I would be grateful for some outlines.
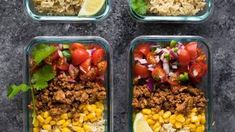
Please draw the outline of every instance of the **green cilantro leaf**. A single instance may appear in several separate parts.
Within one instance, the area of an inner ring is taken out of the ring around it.
[[[40,44],[34,47],[36,48],[33,48],[32,53],[33,58],[36,63],[37,64],[38,64],[45,59],[50,55],[56,51],[56,47],[44,44]]]
[[[38,90],[40,90],[46,88],[48,85],[47,81],[49,81],[55,77],[55,72],[54,74],[52,66],[48,65],[46,65],[40,69],[35,73],[33,75],[32,80],[31,80],[34,87],[35,88]]]
[[[131,3],[132,8],[137,14],[142,15],[146,14],[147,12],[148,6],[145,0],[132,0]]]
[[[7,96],[10,100],[11,99],[17,95],[18,93],[22,91],[23,92],[27,92],[30,88],[28,85],[24,84],[19,84],[21,85],[16,86],[18,85],[11,85],[8,89]]]

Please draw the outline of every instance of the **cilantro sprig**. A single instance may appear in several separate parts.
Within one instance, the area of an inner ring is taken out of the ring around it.
[[[23,92],[27,92],[30,88],[28,85],[24,84],[19,84],[21,85],[16,86],[18,85],[11,85],[8,89],[7,96],[10,100],[11,99],[17,95],[18,93],[22,91]]]
[[[40,44],[36,46],[35,47],[32,51],[32,55],[33,59],[36,63],[37,64],[38,64],[45,59],[50,55],[56,51],[56,47],[44,44]]]
[[[131,0],[131,5],[132,9],[138,14],[141,15],[143,15],[147,13],[148,6],[145,0]]]

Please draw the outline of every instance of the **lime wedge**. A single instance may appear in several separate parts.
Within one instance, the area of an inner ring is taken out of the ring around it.
[[[136,114],[136,116],[134,122],[134,132],[153,132],[153,131],[148,124],[144,118],[142,114],[143,113],[140,113]]]
[[[83,4],[82,5],[81,9],[79,13],[79,16],[90,16],[94,15],[99,12],[105,3],[105,0],[84,0]]]

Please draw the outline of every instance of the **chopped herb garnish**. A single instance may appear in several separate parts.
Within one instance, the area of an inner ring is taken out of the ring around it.
[[[31,88],[25,84],[19,84],[21,85],[16,86],[18,85],[11,85],[8,89],[7,96],[10,100],[11,99],[15,96],[20,92],[23,91],[21,92],[26,92]]]
[[[172,48],[176,46],[177,45],[177,41],[176,40],[172,40],[170,43],[170,47]]]
[[[71,58],[71,52],[70,54],[69,50],[66,50],[62,51],[63,56],[69,59]]]
[[[131,3],[131,5],[133,9],[137,14],[142,15],[146,14],[147,12],[148,6],[145,0],[132,0]]]
[[[186,72],[183,73],[185,74],[180,74],[179,79],[181,82],[187,82],[189,80],[188,73]]]
[[[164,55],[164,58],[168,61],[170,61],[170,54],[168,53]]]
[[[32,51],[32,55],[33,59],[36,63],[37,64],[38,64],[45,59],[50,55],[56,51],[56,47],[49,45],[44,44],[40,44],[36,46],[35,47]]]

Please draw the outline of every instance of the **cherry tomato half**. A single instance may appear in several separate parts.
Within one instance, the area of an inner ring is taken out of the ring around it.
[[[147,56],[147,55],[150,51],[150,45],[145,43],[143,44],[141,44],[137,46],[137,50],[139,51],[146,56]]]
[[[70,53],[72,53],[72,58],[71,56],[72,60],[72,64],[75,65],[79,65],[80,64],[89,58],[89,53],[84,49],[79,48],[77,49]]]
[[[95,66],[96,65],[101,61],[102,61],[105,55],[105,53],[104,49],[98,49],[94,51],[92,55],[92,62]]]
[[[142,65],[138,63],[136,64],[135,64],[134,68],[135,76],[141,76],[143,78],[147,78],[149,75],[150,74],[146,66],[144,65]]]
[[[202,62],[199,62],[192,64],[189,69],[189,75],[192,80],[194,80],[194,82],[198,82],[201,81],[202,77],[206,74],[208,67],[207,69],[207,64],[206,64]]]
[[[197,53],[197,49],[198,43],[197,42],[191,42],[186,45],[185,46],[186,51],[187,50],[189,54],[191,59],[195,59],[198,55]]]
[[[144,56],[139,50],[135,49],[133,53],[134,59],[142,59]]]
[[[150,64],[156,64],[157,62],[155,59],[154,54],[151,52],[150,51],[147,55],[147,62]]]
[[[90,71],[91,65],[91,58],[86,59],[83,63],[80,64],[80,68],[82,72],[87,73],[88,73],[89,69]]]
[[[160,67],[162,66],[156,66],[154,70],[152,72],[152,77],[156,80],[161,80],[161,81],[165,80],[166,76],[166,75],[165,71]]]
[[[179,63],[180,64],[184,66],[189,64],[191,59],[190,58],[189,52],[188,51],[184,49],[180,49],[178,53],[178,57]]]
[[[66,60],[66,58],[61,58],[57,61],[56,66],[57,68],[61,70],[65,70],[64,71],[68,70],[69,66],[69,65]]]
[[[83,44],[79,43],[75,43],[71,44],[69,48],[70,52],[72,52],[77,49],[85,49],[85,46]]]

